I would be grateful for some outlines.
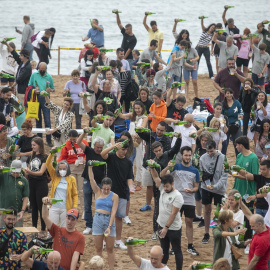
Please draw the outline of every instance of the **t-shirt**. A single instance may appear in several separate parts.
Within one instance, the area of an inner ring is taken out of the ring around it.
[[[147,99],[144,103],[139,97],[137,100],[142,102],[144,105],[146,109],[147,113],[148,114],[149,114],[149,110],[151,106],[153,103],[150,99]]]
[[[115,138],[115,133],[109,128],[105,128],[103,124],[101,124],[97,123],[97,127],[100,127],[100,130],[94,131],[92,137],[92,141],[94,141],[96,137],[100,137],[104,139],[105,143],[103,149],[103,150],[108,147],[106,145],[110,143],[112,138]],[[94,148],[94,146],[92,143],[92,148]]]
[[[187,58],[188,59],[184,60],[187,64],[194,66],[194,64],[197,68],[198,62],[191,62],[188,60],[196,58],[198,55],[197,50],[193,48],[190,48],[190,52],[189,50]],[[189,71],[193,70],[193,66],[191,69],[191,67],[187,67],[184,63],[183,68],[184,70],[188,70]]]
[[[78,84],[76,84],[71,80],[67,82],[65,86],[65,89],[70,89],[70,96],[73,100],[75,105],[76,104],[79,104],[81,100],[81,97],[78,96],[79,93],[85,91],[86,89],[85,83],[81,81],[80,80]]]
[[[257,75],[261,73],[263,69],[266,64],[268,65],[270,61],[270,57],[268,53],[267,52],[263,54],[260,51],[257,47],[254,47],[253,51],[254,57],[254,59],[252,67],[252,73],[257,74]],[[263,75],[264,77],[264,74]]]
[[[30,269],[35,270],[48,270],[47,263],[40,261],[34,260],[33,267]],[[60,266],[59,265],[58,270],[66,270]]]
[[[142,62],[142,59],[148,59],[149,61],[153,61],[157,55],[156,51],[154,50],[150,50],[149,46],[148,48],[144,49],[141,54],[140,56],[140,60],[138,61]]]
[[[194,183],[199,183],[200,181],[200,177],[198,169],[192,166],[186,167],[180,163],[175,165],[173,170],[172,175],[174,179],[174,187],[182,194],[184,201],[184,205],[188,205],[195,206],[195,193],[189,193],[185,192],[185,188],[193,189],[194,187]]]
[[[29,156],[26,163],[29,164],[30,162],[30,170],[34,172],[36,172],[40,171],[41,168],[43,163],[47,163],[46,162],[48,155],[37,154],[39,155],[34,154],[33,156]],[[36,176],[29,174],[28,179],[30,180],[47,181],[46,169],[44,173],[42,176]]]
[[[29,152],[31,152],[32,151],[31,142],[34,137],[37,137],[37,135],[31,136],[33,137],[28,137],[24,135],[22,136],[21,136],[17,142],[17,144],[21,150],[20,152],[24,153]]]
[[[268,270],[268,266],[267,264],[269,259],[270,253],[270,230],[267,226],[267,230],[258,234],[254,234],[254,235],[250,244],[250,248],[248,258],[248,260],[249,264],[254,255],[261,257],[256,266],[253,270]]]
[[[57,203],[52,205],[52,208],[55,208],[66,209],[67,191],[67,187],[68,183],[65,178],[66,177],[61,177],[60,181],[55,190],[54,197],[57,200],[64,200],[61,202],[57,202]]]
[[[228,23],[227,22],[223,25],[225,25],[225,29],[226,29],[228,34],[233,36],[235,34],[239,34],[240,32],[240,30],[235,26],[234,28],[230,28],[228,27]]]
[[[211,39],[212,41],[213,33],[210,34],[206,31],[202,32],[202,33],[199,40],[198,45],[202,46],[206,46],[210,43]]]
[[[87,164],[89,160],[96,160],[101,161],[103,162],[104,160],[99,153],[97,155],[93,148],[91,148],[88,146],[87,145],[84,152],[86,156],[86,164]],[[106,169],[105,165],[101,165],[103,166],[94,166],[93,169],[94,177],[97,184],[100,184],[105,175],[105,171]],[[89,180],[88,170],[88,166],[85,166],[84,170],[82,174],[82,177]]]
[[[241,228],[242,228],[242,226],[244,222],[244,214],[242,210],[240,208],[237,213],[233,212],[233,220],[238,222],[240,224],[238,225],[232,229],[234,229],[234,231],[235,231]]]
[[[270,178],[267,178],[261,175],[255,174],[254,175],[254,182],[256,182],[257,186],[257,191],[268,183],[270,183]],[[269,206],[265,199],[263,198],[257,198],[256,207],[256,208],[261,209],[268,210]]]
[[[108,159],[106,160],[107,164],[108,173],[107,174],[110,179],[111,177],[112,183],[112,191],[116,193],[119,197],[120,198],[125,199],[127,198],[127,194],[128,186],[127,181],[128,179],[132,179],[132,162],[127,158],[122,159],[118,157],[117,157],[116,153],[109,153],[108,155]]]
[[[76,251],[80,253],[80,255],[83,255],[85,244],[85,239],[83,235],[78,231],[76,230],[73,232],[68,232],[65,227],[60,227],[56,225],[53,223],[51,228],[49,231],[54,240],[53,245],[53,249],[61,253],[61,259],[60,266],[67,270],[69,270],[72,259],[73,253]]]
[[[169,193],[164,192],[163,184],[161,184],[159,188],[160,192],[159,207],[159,213],[157,221],[159,225],[163,228],[165,227],[168,220],[171,214],[173,206],[180,209],[184,203],[184,200],[182,195],[179,191],[175,189],[175,190]],[[169,228],[169,230],[180,230],[182,226],[182,221],[180,215],[180,210],[176,215],[174,220]]]
[[[247,156],[243,156],[243,154],[239,153],[236,160],[235,164],[240,166],[241,167],[245,168],[246,171],[253,174],[258,174],[259,170],[259,162],[257,156],[253,153]],[[242,197],[246,194],[253,195],[257,194],[256,193],[256,182],[254,181],[247,181],[236,178],[235,177],[235,182],[233,188],[234,189],[238,190]]]
[[[234,96],[235,99],[238,99],[240,91],[241,83],[241,82],[236,76],[232,75],[230,75],[228,68],[223,68],[225,69],[220,70],[214,80],[220,87],[223,87],[232,89]],[[220,93],[219,96],[219,102],[222,102],[224,99],[224,95]],[[240,71],[237,69],[236,68],[237,73],[242,76],[244,76],[244,74]]]
[[[162,270],[171,270],[168,268],[169,267],[165,265],[165,266],[161,268],[157,268],[153,267],[150,260],[147,260],[143,258],[141,258],[141,261],[140,270],[157,270],[155,269]]]
[[[192,147],[196,142],[193,137],[189,137],[190,132],[192,131],[196,131],[196,129],[193,125],[190,127],[186,127],[183,125],[173,125],[173,123],[170,125],[174,132],[180,132],[182,136],[182,141],[180,149],[184,146],[187,146]],[[171,147],[173,147],[175,143],[176,139],[175,137],[174,137],[171,144]]]
[[[148,46],[150,46],[150,42],[154,39],[158,41],[159,44],[160,40],[163,40],[164,38],[164,36],[163,31],[159,30],[159,29],[154,32],[152,29],[152,28],[149,27],[148,30],[149,37],[148,42]],[[157,47],[156,52],[158,49]]]
[[[239,114],[243,114],[241,103],[237,100],[234,100],[234,101],[231,107],[225,108],[224,109],[224,105],[222,109],[222,114],[227,116],[229,121],[229,124],[232,124],[238,121],[238,116]]]
[[[181,77],[181,70],[182,72],[181,67],[182,67],[184,62],[184,58],[181,59],[177,61],[173,61],[171,66],[172,70],[170,71],[171,73],[172,74],[176,76]],[[184,50],[180,50],[178,51],[174,51],[173,54],[175,54],[177,59],[178,58],[180,57],[184,54]]]
[[[218,46],[220,47],[220,51],[218,64],[219,68],[221,68],[222,69],[227,67],[227,59],[231,57],[237,56],[238,54],[238,50],[237,46],[233,45],[229,47],[228,47],[226,42],[220,41],[219,42]]]
[[[216,149],[218,149],[218,146],[221,139],[222,141],[222,142],[226,140],[227,139],[227,135],[222,131],[221,130],[218,132],[213,132],[211,133],[214,141],[216,142]]]
[[[122,49],[123,47],[125,54],[128,49],[132,49],[131,50],[129,54],[126,59],[133,59],[132,52],[132,51],[135,47],[137,43],[137,40],[134,34],[131,36],[125,33],[125,29],[124,26],[121,30],[121,32],[123,36],[123,38],[121,47]]]
[[[264,218],[265,226],[266,224],[269,228],[270,224],[270,191],[264,199],[267,201],[268,205],[268,207],[269,207],[267,212]]]
[[[179,110],[177,109],[176,108],[173,102],[172,102],[168,108],[167,106],[167,118],[170,118],[183,121],[184,116],[189,112],[187,110],[183,108]],[[173,131],[173,128],[169,126],[168,126],[167,130],[169,131],[167,132]]]
[[[95,43],[96,43],[97,48],[98,47],[103,47],[104,45],[104,31],[105,30],[101,31],[100,30],[96,28],[94,29],[95,28],[90,28],[87,35],[88,38],[91,38],[91,41]],[[102,25],[98,25],[103,29],[104,29]]]

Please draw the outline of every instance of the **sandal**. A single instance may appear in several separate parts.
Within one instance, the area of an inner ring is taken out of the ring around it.
[[[135,191],[140,191],[142,188],[142,186],[138,185],[137,185],[135,189]]]

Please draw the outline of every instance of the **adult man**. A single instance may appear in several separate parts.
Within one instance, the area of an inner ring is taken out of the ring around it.
[[[248,259],[249,264],[248,265],[247,270],[267,270],[269,269],[267,264],[269,259],[270,253],[270,229],[264,224],[264,220],[262,216],[258,214],[252,215],[251,211],[248,208],[243,202],[240,197],[240,206],[245,216],[249,221],[252,229],[255,233],[252,238],[252,240],[250,244],[250,248],[249,252]]]
[[[216,145],[215,141],[208,141],[205,146],[206,150],[206,154],[202,155],[199,162],[200,166],[200,171],[202,172],[202,176],[203,182],[201,183],[202,193],[202,203],[204,206],[204,213],[205,233],[201,243],[207,244],[210,239],[209,231],[211,210],[212,210],[212,200],[214,197],[214,205],[221,204],[222,199],[226,192],[227,182],[228,173],[225,173],[223,167],[224,159],[224,155],[220,153],[220,152],[216,150]],[[207,183],[209,179],[210,183]]]
[[[261,32],[263,36],[263,38],[262,42],[266,44],[267,48],[266,47],[266,51],[270,56],[270,35],[269,26],[267,31],[265,28],[262,28]],[[268,80],[270,77],[270,64],[268,64]],[[263,23],[267,23],[268,21],[269,20],[264,20]]]
[[[46,90],[48,92],[53,92],[55,88],[54,83],[52,77],[47,71],[47,64],[43,62],[42,61],[39,65],[38,71],[32,74],[30,79],[29,84],[30,85],[35,87],[35,93],[37,94],[37,98],[39,103],[39,120],[36,120],[36,127],[38,128],[42,128],[42,116],[41,111],[42,109],[45,124],[45,128],[51,128],[50,111],[45,105],[46,101],[45,102],[45,97],[39,95],[42,91]],[[46,140],[49,147],[53,147],[53,145],[51,141],[51,135],[46,135]],[[39,133],[38,136],[42,137],[42,133]],[[49,82],[49,86],[47,89],[47,82]]]
[[[93,120],[91,122],[92,127],[96,128],[100,128],[100,129],[93,132],[92,137],[93,142],[97,136],[103,138],[105,143],[104,144],[103,149],[105,149],[108,145],[109,144],[114,145],[115,143],[115,134],[110,128],[114,121],[114,117],[112,112],[108,111],[105,114],[105,116],[109,116],[109,118],[105,118],[103,121],[103,124],[99,124],[93,117]],[[97,115],[98,118],[102,116],[101,115]],[[94,148],[94,146],[92,143],[92,148]]]
[[[125,52],[123,48],[118,48],[116,51],[117,60],[120,60],[121,61],[123,65],[123,69],[127,71],[131,70],[130,66],[128,61],[124,59],[125,56]]]
[[[20,34],[22,34],[21,45],[21,50],[26,49],[29,51],[30,55],[30,61],[34,60],[33,59],[32,57],[33,51],[33,46],[31,42],[31,38],[34,34],[34,28],[35,30],[34,24],[30,23],[30,17],[27,15],[26,14],[23,18],[25,25],[22,32],[16,28],[16,32]]]
[[[175,189],[174,184],[174,180],[172,175],[165,175],[160,179],[155,170],[151,167],[151,172],[156,185],[160,190],[159,210],[158,223],[160,227],[160,241],[164,254],[162,261],[162,263],[167,264],[169,257],[169,248],[171,243],[175,256],[176,266],[176,270],[182,270],[183,258],[181,247],[181,231],[182,223],[180,215],[180,210],[184,202],[183,197],[179,191]],[[173,166],[172,162],[169,162],[168,166],[161,172],[167,172],[170,166]]]
[[[7,270],[12,269],[20,269],[21,265],[20,260],[23,252],[27,250],[27,239],[24,233],[15,229],[14,225],[16,222],[17,212],[15,208],[10,206],[5,208],[13,210],[11,213],[6,213],[4,216],[4,228],[0,228],[0,242],[1,244],[6,241],[7,243],[7,247],[5,250],[4,256],[2,258],[0,254],[0,263],[1,269]],[[8,253],[12,253],[12,260],[10,260],[10,254]]]
[[[119,13],[116,13],[116,18],[117,24],[123,36],[123,38],[121,46],[124,50],[124,59],[125,59],[129,62],[130,68],[131,71],[132,67],[132,63],[133,59],[132,52],[135,47],[137,43],[137,40],[135,36],[132,31],[132,26],[131,24],[127,24],[125,27],[125,29],[121,23],[121,22]]]
[[[224,23],[225,27],[225,28],[227,31],[228,35],[232,35],[233,36],[235,34],[239,34],[240,32],[240,31],[234,24],[234,19],[232,18],[228,18],[230,19],[226,20],[226,13],[228,9],[226,5],[224,8],[224,10],[222,15],[222,19]]]
[[[142,62],[142,59],[147,59],[151,62],[150,63],[152,67],[154,63],[153,62],[155,58],[158,62],[164,63],[162,64],[167,65],[167,63],[161,59],[161,57],[157,54],[156,49],[158,46],[158,41],[154,39],[153,38],[150,43],[148,48],[144,49],[140,56],[140,57],[139,61]]]
[[[151,21],[150,24],[151,28],[147,25],[146,20],[147,20],[148,12],[145,12],[145,15],[143,20],[143,24],[149,35],[148,44],[149,47],[150,45],[150,44],[153,39],[158,41],[158,47],[156,48],[157,54],[158,54],[160,58],[162,58],[161,53],[164,38],[163,37],[163,32],[158,29],[156,21]]]
[[[11,164],[11,168],[15,168],[9,172],[5,173],[0,173],[0,208],[8,208],[11,204],[15,208],[18,213],[18,217],[16,225],[18,227],[23,227],[23,216],[27,206],[29,195],[29,185],[27,180],[21,175],[22,163],[20,160],[13,160]],[[3,216],[0,220],[0,227],[4,225]],[[0,168],[3,168],[2,165]]]
[[[123,147],[122,143],[125,139],[119,139],[117,143],[113,146],[107,148],[101,152],[101,156],[107,163],[108,172],[107,176],[111,178],[112,182],[112,191],[116,193],[119,197],[119,202],[118,207],[115,218],[116,232],[116,238],[114,246],[123,250],[126,250],[127,248],[121,240],[122,226],[123,222],[122,220],[126,215],[127,197],[128,187],[133,186],[132,175],[132,164],[130,160],[126,156],[127,150],[129,145],[127,142]],[[115,153],[109,153],[114,149],[115,149]]]
[[[181,147],[181,153],[182,159],[181,163],[175,165],[172,173],[171,174],[174,179],[174,185],[176,189],[183,195],[184,203],[180,210],[181,216],[184,211],[186,227],[186,234],[188,241],[188,247],[187,252],[193,255],[199,255],[193,244],[193,220],[195,217],[195,194],[198,189],[200,181],[199,171],[194,167],[190,165],[191,161],[192,151],[191,147],[187,146]],[[168,171],[162,170],[161,177],[167,173],[171,173],[167,170]]]
[[[224,96],[225,88],[229,88],[233,91],[235,100],[236,99],[238,99],[240,92],[241,83],[243,83],[245,79],[244,74],[240,71],[237,69],[235,69],[235,59],[231,58],[227,58],[227,67],[219,71],[213,83],[214,87],[219,91],[219,96],[218,101],[221,102],[224,100]],[[233,75],[230,73],[232,71]]]
[[[90,28],[86,37],[81,40],[84,41],[85,41],[89,39],[90,38],[92,42],[96,44],[96,47],[104,47],[104,29],[102,25],[98,25],[98,23],[99,23],[97,19],[92,19],[91,24],[91,28]]]
[[[136,265],[136,266],[142,270],[153,270],[157,269],[162,270],[169,270],[168,266],[162,263],[163,256],[164,257],[162,248],[159,246],[153,246],[150,251],[150,260],[145,260],[147,259],[142,258],[135,254],[134,250],[132,245],[129,245],[128,248],[128,254],[129,256],[133,261]],[[129,239],[131,240],[132,238],[130,237]]]
[[[54,241],[53,245],[53,249],[57,251],[61,254],[61,260],[60,264],[64,269],[69,270],[75,270],[78,262],[79,256],[83,254],[84,250],[85,242],[84,236],[79,232],[75,228],[78,221],[79,215],[78,210],[74,209],[70,209],[67,213],[66,218],[66,227],[59,227],[55,224],[49,219],[49,212],[47,206],[50,202],[50,200],[47,196],[41,199],[43,203],[42,212],[42,216],[48,230],[51,236],[53,237]]]
[[[145,205],[141,208],[140,207],[140,211],[149,211],[151,210],[151,206],[150,206],[153,194],[153,181],[150,172],[146,169],[147,167],[146,160],[153,159],[155,156],[152,150],[151,146],[153,142],[158,141],[163,145],[163,152],[168,151],[171,147],[170,138],[162,134],[166,131],[166,124],[163,120],[157,125],[156,132],[148,132],[138,133],[139,137],[145,141],[147,146],[147,148],[146,153],[143,160],[143,164],[142,181],[143,186],[147,186],[146,195],[146,201]]]
[[[88,172],[88,165],[87,165],[89,160],[93,160],[104,161],[100,154],[102,151],[105,144],[104,139],[100,137],[96,137],[92,142],[93,148],[85,145],[82,141],[86,133],[83,132],[77,140],[77,144],[81,147],[84,152],[86,156],[86,161],[84,170],[82,176],[84,179],[83,185],[84,203],[84,212],[85,210],[84,218],[86,222],[86,228],[83,232],[83,234],[89,234],[92,230],[93,217],[92,216],[92,201],[93,191],[91,187]],[[101,184],[101,180],[105,177],[105,165],[93,167],[93,171],[96,183],[99,185]]]

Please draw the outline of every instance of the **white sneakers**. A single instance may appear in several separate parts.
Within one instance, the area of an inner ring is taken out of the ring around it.
[[[124,243],[120,240],[115,240],[115,242],[114,247],[119,248],[122,250],[127,250],[127,248]]]
[[[88,226],[83,232],[84,235],[88,235],[92,232],[92,228],[88,228]]]
[[[125,224],[129,225],[130,223],[131,225],[131,221],[129,217],[127,215],[123,220]]]

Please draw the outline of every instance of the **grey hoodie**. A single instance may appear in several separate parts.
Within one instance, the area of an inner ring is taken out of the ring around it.
[[[205,183],[203,181],[201,184],[202,189],[204,189],[211,192],[222,195],[225,195],[226,191],[228,174],[224,172],[223,164],[224,162],[224,155],[218,151],[217,154],[212,157],[207,153],[203,154],[200,158],[200,169],[203,174],[203,171],[207,172],[211,174],[213,173],[216,160],[219,155],[219,159],[218,161],[213,179],[212,183],[211,184],[213,188],[212,190],[208,189],[207,188]]]
[[[34,28],[35,30],[34,24],[30,23],[29,24],[25,24],[25,26],[23,30],[22,35],[21,46],[24,47],[26,43],[27,44],[31,44],[31,36],[35,35],[34,34]]]

